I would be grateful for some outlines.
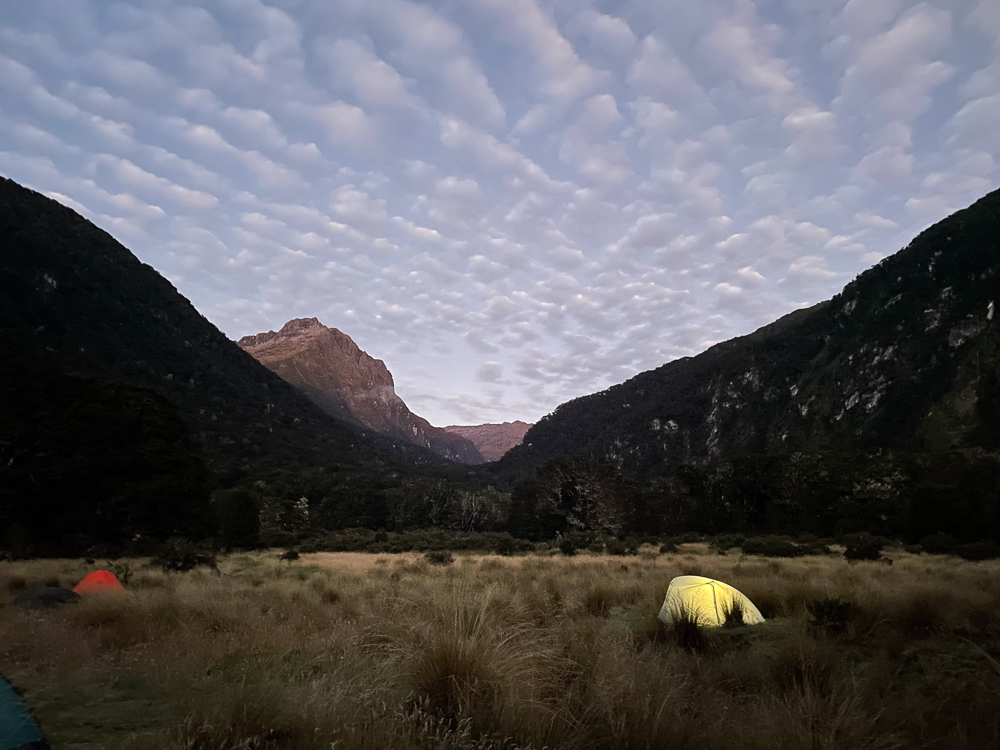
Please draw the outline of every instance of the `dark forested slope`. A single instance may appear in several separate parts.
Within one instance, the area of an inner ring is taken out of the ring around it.
[[[177,453],[144,473],[170,477],[169,463],[182,467],[170,504],[204,503],[205,487],[262,482],[279,493],[327,503],[323,514],[342,523],[378,523],[378,510],[363,496],[406,468],[389,456],[402,456],[411,462],[439,464],[440,459],[416,447],[399,445],[326,415],[296,389],[258,363],[203,317],[169,282],[106,233],[63,205],[0,177],[0,400],[6,402],[0,434],[0,526],[20,518],[31,496],[69,508],[74,502],[66,487],[99,475],[104,489],[131,481],[133,456],[114,447],[147,436]],[[93,450],[81,458],[82,439],[74,441],[71,434],[85,435]],[[150,431],[135,425],[144,421],[163,426]],[[94,429],[98,413],[105,414],[104,429]],[[73,474],[70,467],[88,462],[85,472]],[[80,515],[82,506],[67,511],[66,519]],[[170,522],[155,527],[169,533]]]
[[[881,447],[921,451],[1000,446],[998,329],[994,319],[995,304],[1000,303],[1000,191],[996,191],[921,233],[909,246],[859,276],[832,300],[793,313],[749,335],[714,346],[698,356],[673,361],[605,391],[565,403],[529,430],[522,443],[500,460],[499,471],[518,476],[551,459],[586,452],[601,454],[631,476],[652,477],[677,464],[748,455]]]

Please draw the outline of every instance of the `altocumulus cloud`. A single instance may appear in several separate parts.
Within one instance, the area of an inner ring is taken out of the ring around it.
[[[278,327],[291,317],[315,316],[344,330],[391,368],[402,397],[436,424],[539,418],[563,400],[599,389],[830,296],[855,274],[905,244],[920,229],[996,187],[1000,178],[1000,5],[996,1],[726,0],[695,3],[486,0],[440,5],[394,0],[76,2],[9,3],[0,33],[0,172],[65,203],[114,234],[165,275],[231,337]]]

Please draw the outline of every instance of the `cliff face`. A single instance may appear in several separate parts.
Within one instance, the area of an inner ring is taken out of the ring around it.
[[[395,391],[392,376],[382,361],[371,357],[357,346],[350,337],[337,329],[326,327],[315,318],[289,320],[278,332],[272,331],[244,337],[237,344],[269,369],[300,390],[327,413],[354,421],[384,435],[425,447],[447,459],[472,464],[482,463],[484,459],[473,443],[463,437],[433,426],[426,420],[412,413]]]
[[[466,426],[458,425],[453,425],[443,428],[449,432],[459,435],[469,440],[475,445],[486,461],[492,462],[498,460],[508,451],[515,446],[520,444],[525,434],[532,425],[521,421]]]
[[[921,233],[904,249],[859,276],[834,299],[791,314],[747,336],[722,343],[697,356],[674,361],[599,393],[569,401],[538,422],[499,463],[501,473],[523,477],[548,460],[584,453],[598,454],[631,476],[652,478],[681,465],[736,457],[876,449],[917,452],[1000,448],[1000,380],[1000,332],[993,317],[1000,300],[1000,190]]]

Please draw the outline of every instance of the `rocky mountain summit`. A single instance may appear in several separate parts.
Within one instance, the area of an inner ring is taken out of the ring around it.
[[[475,445],[486,461],[492,462],[498,460],[508,451],[515,446],[520,444],[525,434],[532,425],[521,421],[514,421],[497,424],[465,425],[453,425],[443,428],[449,432],[459,435],[469,440]]]
[[[348,335],[335,328],[327,327],[314,317],[290,320],[277,332],[271,331],[241,338],[239,346],[280,377],[300,390],[327,413],[356,422],[378,433],[422,446],[446,458],[468,464],[483,463],[484,459],[473,443],[462,436],[431,425],[428,421],[411,412],[403,400],[395,393],[393,378],[383,361],[372,357],[358,347]]]

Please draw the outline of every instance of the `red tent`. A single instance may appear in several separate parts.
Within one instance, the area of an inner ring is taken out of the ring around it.
[[[112,572],[105,570],[97,570],[88,574],[74,587],[73,591],[80,595],[96,592],[119,591],[124,591],[123,586]]]

